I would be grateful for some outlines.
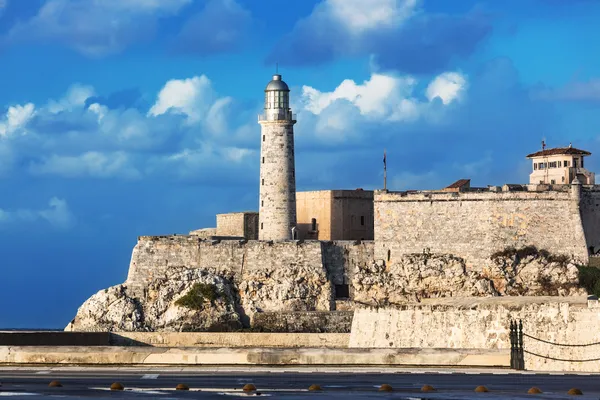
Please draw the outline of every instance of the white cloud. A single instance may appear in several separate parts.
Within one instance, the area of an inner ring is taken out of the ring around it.
[[[32,119],[35,113],[35,107],[33,103],[28,103],[22,106],[18,105],[9,107],[5,117],[0,120],[0,137],[5,137],[13,133],[24,129],[29,121]]]
[[[335,101],[343,99],[352,103],[360,110],[361,114],[369,116],[382,117],[390,112],[390,109],[398,105],[399,100],[410,95],[417,80],[410,77],[398,78],[391,76],[379,74],[373,74],[370,79],[361,85],[357,85],[353,80],[345,80],[332,92],[321,92],[309,86],[303,86],[302,95],[307,110],[318,115],[327,107]]]
[[[444,104],[448,104],[455,100],[458,100],[466,88],[466,78],[462,74],[455,72],[446,72],[437,76],[428,86],[426,90],[426,95],[430,102],[431,101],[438,96]]]
[[[69,209],[67,202],[63,199],[53,197],[50,200],[47,208],[39,210],[25,209],[18,209],[13,211],[0,209],[0,224],[15,222],[19,223],[26,222],[34,222],[39,220],[43,220],[49,223],[53,226],[60,229],[66,229],[72,227],[75,223],[75,218]]]
[[[73,84],[68,90],[65,96],[59,100],[50,100],[46,108],[50,112],[54,114],[65,111],[70,111],[81,108],[84,106],[87,99],[95,95],[95,91],[93,87],[79,84]]]
[[[140,178],[140,174],[138,170],[132,166],[128,155],[123,152],[117,152],[105,154],[94,151],[90,151],[77,156],[65,156],[53,155],[37,163],[33,163],[30,167],[30,171],[35,174],[44,175],[58,175],[70,178],[75,178],[85,176],[89,176],[99,178],[105,178],[120,177],[130,179]]]
[[[326,0],[324,4],[326,12],[331,15],[333,19],[344,26],[352,33],[361,33],[368,30],[380,29],[384,27],[390,27],[397,26],[405,20],[413,15],[418,4],[418,0],[372,0],[368,1],[362,0]]]
[[[414,92],[417,86],[417,80],[410,76],[400,77],[375,73],[368,80],[359,85],[352,80],[344,80],[333,92],[323,92],[308,86],[303,86],[301,103],[304,109],[316,115],[320,115],[329,107],[336,102],[342,100],[349,102],[357,108],[362,116],[371,120],[375,119],[383,121],[413,121],[427,114],[428,102],[420,100]],[[467,79],[457,72],[446,72],[436,77],[428,86],[425,94],[430,103],[435,97],[440,97],[445,106],[464,95]],[[347,127],[349,118],[338,112],[337,114],[328,114],[326,122],[321,121],[320,126],[337,129],[343,129]]]
[[[210,80],[204,75],[181,80],[176,79],[168,81],[159,93],[156,102],[149,111],[149,115],[156,116],[168,113],[182,114],[187,116],[190,123],[194,123],[200,121],[209,111],[214,101],[215,95]]]

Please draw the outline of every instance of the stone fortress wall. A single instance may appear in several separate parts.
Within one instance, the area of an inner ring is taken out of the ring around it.
[[[350,285],[352,273],[357,266],[365,266],[373,260],[373,242],[345,241],[326,242],[318,241],[283,241],[205,240],[193,235],[176,235],[172,236],[140,236],[133,251],[128,276],[125,285],[130,289],[139,293],[145,289],[151,281],[167,276],[169,271],[178,268],[201,269],[229,277],[237,286],[241,285],[253,275],[262,271],[269,275],[276,271],[292,275],[299,270],[310,271],[331,283],[330,287],[313,287],[314,294],[330,300],[321,302],[315,311],[328,311],[334,309],[334,285]]]
[[[583,187],[576,185],[564,185],[552,187],[548,185],[513,185],[500,188],[462,192],[418,192],[414,193],[377,191],[375,197],[375,259],[385,260],[388,265],[393,265],[402,255],[414,253],[450,254],[464,259],[468,269],[480,271],[489,263],[490,256],[509,247],[520,248],[527,246],[535,246],[557,255],[566,255],[583,264],[588,264],[588,247],[600,248],[600,185]],[[581,187],[581,195],[576,194]]]
[[[476,191],[463,193],[433,192],[406,193],[377,191],[375,197],[375,241],[286,241],[206,240],[194,235],[158,236],[140,236],[133,252],[126,284],[133,288],[142,288],[153,279],[162,276],[169,268],[180,267],[205,269],[233,277],[235,282],[242,283],[244,274],[259,269],[277,270],[297,266],[321,268],[332,285],[350,285],[357,268],[367,266],[376,260],[383,260],[388,267],[394,265],[402,256],[421,253],[448,254],[464,259],[468,269],[479,270],[484,269],[492,254],[510,247],[519,248],[532,245],[555,254],[572,257],[582,263],[587,263],[589,246],[600,249],[600,185],[582,188],[580,205],[574,200],[571,188],[567,186],[550,190],[530,185],[496,191]]]

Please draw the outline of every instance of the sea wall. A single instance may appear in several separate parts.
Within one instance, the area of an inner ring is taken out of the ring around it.
[[[266,332],[278,332],[303,333],[307,332],[326,333],[350,333],[353,315],[353,311],[333,311],[331,312],[264,312],[255,315],[253,322],[253,328]]]
[[[449,254],[464,259],[468,270],[480,271],[488,265],[492,254],[510,247],[519,248],[530,246],[548,250],[557,255],[565,255],[586,264],[588,260],[588,251],[578,199],[567,186],[544,191],[528,191],[526,186],[520,190],[478,191],[459,193],[427,192],[407,193],[379,191],[375,193],[375,257],[393,265],[395,260],[404,254],[418,253]],[[589,220],[589,214],[594,212],[590,202],[583,214]],[[586,199],[589,193],[585,190],[581,198]]]
[[[573,345],[600,343],[600,310],[597,300],[588,302],[585,297],[566,298],[546,297],[497,297],[495,298],[429,299],[421,303],[382,308],[360,308],[355,310],[349,348],[429,348],[476,349],[510,349],[509,326],[511,319],[522,320],[525,334],[542,340],[535,340],[526,336],[524,342],[526,368],[532,370],[592,371],[600,372],[600,361],[584,361],[600,358],[600,345],[582,347]]]

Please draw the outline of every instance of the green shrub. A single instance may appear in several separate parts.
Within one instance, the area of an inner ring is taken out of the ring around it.
[[[211,284],[195,283],[187,293],[175,302],[176,305],[197,310],[201,309],[206,301],[209,301],[212,305],[216,299],[220,297],[222,293],[218,291],[215,285]]]
[[[579,271],[579,280],[580,286],[586,289],[589,294],[593,294],[600,297],[600,269],[595,267],[583,266],[578,267]]]

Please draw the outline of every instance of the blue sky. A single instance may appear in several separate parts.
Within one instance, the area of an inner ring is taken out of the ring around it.
[[[255,122],[262,105],[263,91],[277,64],[291,90],[292,106],[296,115],[297,190],[382,187],[382,149],[387,148],[390,189],[438,189],[460,178],[471,178],[474,185],[528,182],[529,164],[523,156],[538,149],[543,137],[550,146],[573,145],[596,153],[600,143],[600,27],[600,2],[589,0],[507,0],[503,1],[399,0],[129,0],[0,0],[0,247],[2,275],[0,279],[0,327],[63,328],[75,314],[78,306],[97,290],[123,282],[137,235],[182,233],[215,225],[215,213],[258,209],[259,125]],[[600,171],[600,156],[594,154],[586,164],[592,171]]]

